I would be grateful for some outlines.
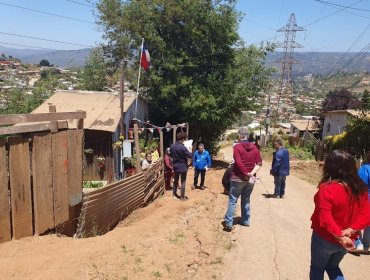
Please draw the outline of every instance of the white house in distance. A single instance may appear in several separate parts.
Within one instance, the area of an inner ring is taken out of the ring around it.
[[[350,110],[336,110],[334,111],[330,111],[325,114],[325,116],[322,135],[322,139],[323,139],[328,136],[331,136],[340,134],[344,132],[348,121],[348,117],[352,115],[353,116],[358,116],[361,112],[362,111]]]

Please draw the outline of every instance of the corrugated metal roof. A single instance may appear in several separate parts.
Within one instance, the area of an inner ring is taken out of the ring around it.
[[[120,121],[120,103],[119,96],[108,92],[80,91],[65,91],[60,90],[55,93],[36,109],[31,113],[45,113],[49,112],[49,104],[56,105],[56,112],[69,112],[81,110],[86,112],[86,117],[84,120],[84,129],[98,130],[114,132],[118,126]],[[124,99],[124,111],[125,113],[135,100],[135,95],[127,95]],[[75,127],[76,125],[73,120],[68,121],[69,126]]]
[[[316,124],[315,121],[311,120],[294,120],[290,121],[290,124],[295,127],[301,131],[303,131],[307,129],[308,131],[317,130]]]
[[[325,113],[325,115],[334,114],[349,114],[355,116],[359,116],[364,114],[368,117],[370,117],[370,111],[355,110],[351,109],[346,109],[348,110],[339,110],[329,111]]]

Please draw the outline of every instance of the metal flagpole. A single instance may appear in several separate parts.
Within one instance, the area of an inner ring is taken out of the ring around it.
[[[134,117],[137,118],[137,103],[139,91],[139,87],[141,72],[141,65],[142,57],[144,42],[144,38],[142,38],[141,50],[140,54],[139,69],[138,75],[137,86],[135,102],[135,106]]]

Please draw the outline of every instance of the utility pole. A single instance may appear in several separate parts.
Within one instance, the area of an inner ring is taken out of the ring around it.
[[[120,123],[120,135],[121,135],[125,136],[124,125],[124,79],[125,81],[124,77],[127,64],[127,60],[123,59],[122,62],[122,71],[120,79],[120,110],[121,114]]]
[[[267,91],[268,95],[268,101],[266,113],[265,124],[265,130],[266,128],[265,135],[265,144],[267,143],[268,139],[269,129],[270,119],[270,115],[271,97],[271,89],[273,85],[272,83],[269,83]]]

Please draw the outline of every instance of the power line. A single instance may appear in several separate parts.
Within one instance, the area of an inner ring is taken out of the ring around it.
[[[16,44],[15,43],[1,42],[0,40],[0,44],[12,45],[17,46],[23,47],[27,47],[39,49],[50,50],[58,50],[56,49],[52,49],[40,47],[28,45]]]
[[[66,1],[81,5],[83,6],[95,8],[95,6],[89,4],[81,3],[76,1],[70,0],[64,0]]]
[[[16,8],[21,9],[38,13],[45,14],[61,18],[72,20],[85,23],[94,24],[96,23],[92,22],[75,18],[65,16],[51,13],[37,10],[28,8],[15,5],[5,3],[1,2],[0,1],[0,5],[8,6]]]
[[[311,26],[312,25],[329,17],[340,12],[341,11],[345,10],[360,2],[364,1],[363,0],[359,0],[355,2],[336,11],[327,15],[312,22],[304,26],[305,27]]]
[[[322,3],[328,5],[335,6],[348,9],[356,10],[361,11],[365,11],[370,12],[370,10],[366,9],[355,8],[350,6],[345,6],[330,2],[319,0],[314,0],[314,1]]]
[[[92,46],[80,44],[73,43],[69,42],[54,40],[42,38],[29,36],[16,34],[12,33],[4,32],[0,31],[0,34],[2,34],[19,37],[27,38],[37,40],[46,41],[51,42],[64,44],[78,46],[82,47],[86,47],[91,48]]]

